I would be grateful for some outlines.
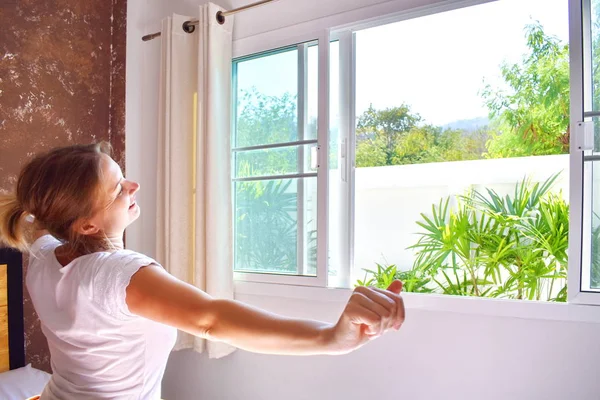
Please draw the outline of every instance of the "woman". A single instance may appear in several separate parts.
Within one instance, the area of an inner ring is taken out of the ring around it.
[[[41,397],[45,400],[125,398],[159,399],[161,381],[169,354],[175,342],[176,328],[210,340],[226,342],[245,350],[263,353],[299,355],[348,353],[392,328],[399,329],[404,319],[404,308],[400,293],[403,284],[396,280],[387,290],[360,287],[355,290],[336,324],[286,318],[230,300],[215,299],[196,288],[172,277],[154,259],[123,248],[123,237],[126,227],[139,217],[140,209],[134,198],[140,185],[124,178],[118,165],[109,157],[110,149],[105,143],[58,148],[35,158],[24,167],[19,177],[15,194],[0,196],[0,242],[31,253],[26,283],[50,348],[53,374]]]

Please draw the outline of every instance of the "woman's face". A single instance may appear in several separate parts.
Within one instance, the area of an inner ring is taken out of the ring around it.
[[[139,188],[139,184],[125,179],[118,164],[107,155],[102,154],[101,169],[101,208],[99,212],[92,218],[92,223],[108,237],[121,237],[126,227],[138,218],[140,214],[140,209],[135,200],[135,195]]]

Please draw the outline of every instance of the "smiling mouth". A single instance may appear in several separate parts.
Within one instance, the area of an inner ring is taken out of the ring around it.
[[[129,209],[130,209],[134,208],[137,203],[135,200],[129,207]]]

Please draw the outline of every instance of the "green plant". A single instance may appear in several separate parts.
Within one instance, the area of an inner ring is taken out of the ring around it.
[[[363,269],[365,272],[365,276],[363,280],[357,280],[355,287],[356,286],[375,286],[381,288],[387,288],[393,280],[398,279],[403,282],[403,292],[431,293],[433,290],[425,286],[432,280],[426,276],[418,269],[413,269],[406,271],[398,271],[397,266],[393,264],[391,265],[383,265],[376,262],[377,270]]]
[[[236,192],[235,257],[235,266],[237,270],[268,272],[297,273],[299,268],[297,253],[298,247],[297,194],[295,188],[296,180],[288,179],[284,180],[252,181],[237,182],[235,188]],[[305,261],[310,276],[316,274],[317,246],[317,231],[313,229],[306,232],[305,237],[307,247]],[[307,221],[307,225],[311,226],[311,221]]]
[[[376,262],[377,271],[365,269],[365,280],[357,280],[357,286],[375,286],[381,288],[386,288],[396,279],[397,269],[396,265],[384,266]],[[367,273],[373,276],[371,277],[367,277]]]
[[[424,293],[430,293],[434,290],[426,286],[431,282],[431,278],[424,274],[422,270],[413,268],[413,269],[406,271],[398,271],[395,277],[403,282],[403,292]]]
[[[438,204],[434,204],[429,215],[421,214],[422,219],[416,223],[422,228],[417,243],[409,248],[416,250],[416,258],[411,270],[399,272],[393,269],[395,278],[406,279],[405,291],[433,292],[453,295],[555,301],[566,301],[567,252],[568,242],[568,206],[561,196],[551,193],[550,190],[557,178],[557,173],[541,183],[533,183],[527,178],[517,184],[512,195],[502,196],[492,189],[486,189],[484,193],[474,190],[465,195],[442,199]],[[392,270],[378,265],[378,271],[367,270],[368,276],[358,283],[374,284],[380,287],[382,282],[386,283]],[[600,245],[600,228],[597,237]],[[451,208],[451,200],[457,203]]]

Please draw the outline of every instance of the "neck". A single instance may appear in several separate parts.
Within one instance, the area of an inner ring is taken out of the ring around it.
[[[122,233],[107,235],[106,237],[111,244],[117,249],[124,249],[124,242],[123,238],[124,236],[124,232],[120,232]]]
[[[74,246],[73,244],[69,243],[61,246],[66,257],[76,258],[82,255],[88,254],[91,252],[112,250],[117,249],[117,250],[124,249],[124,232],[114,234],[104,234],[92,241],[88,241]]]

